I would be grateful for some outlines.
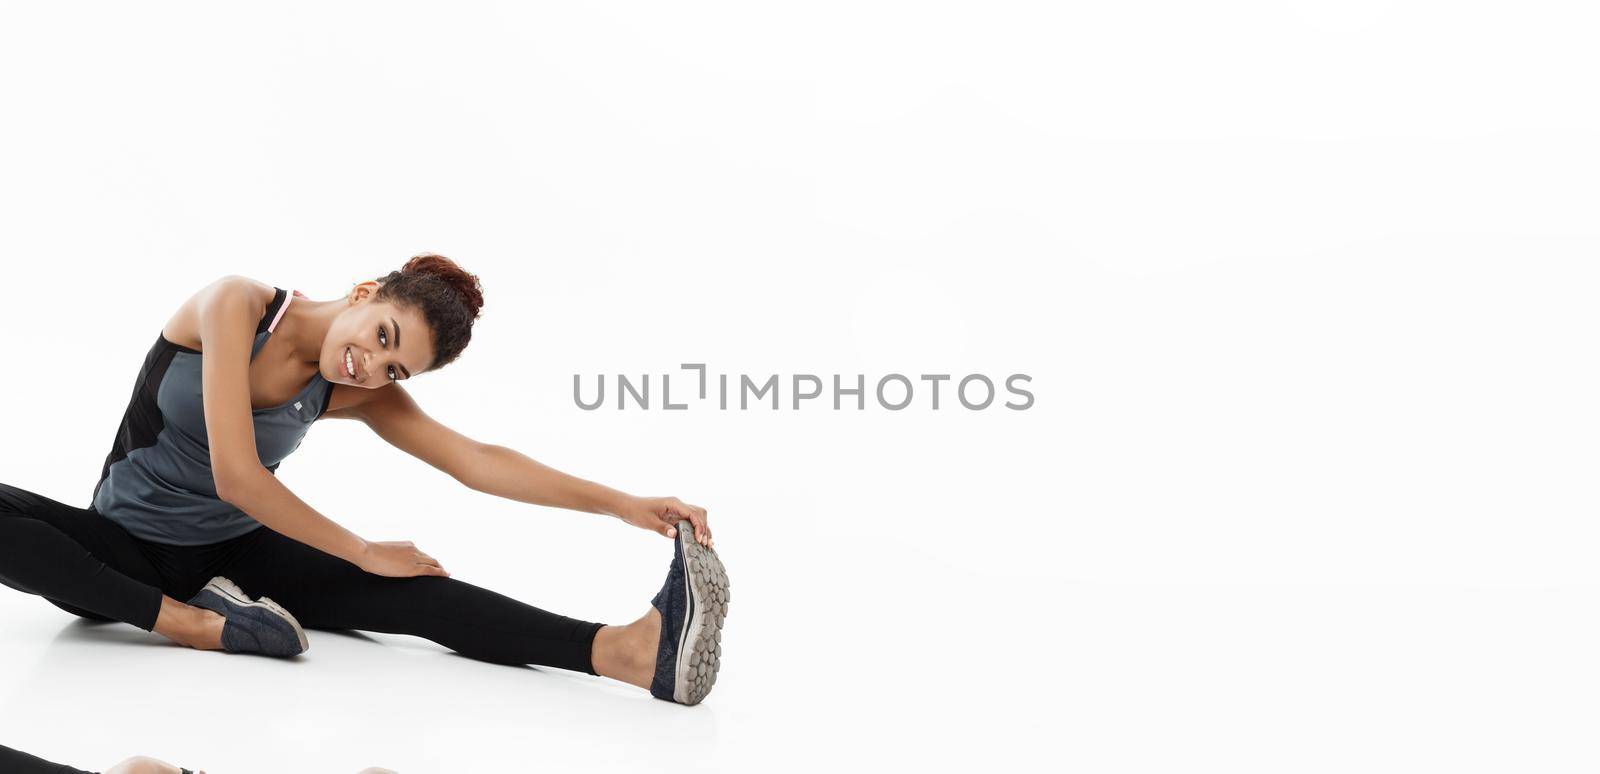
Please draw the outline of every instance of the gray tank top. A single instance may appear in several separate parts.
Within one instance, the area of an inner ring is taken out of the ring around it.
[[[162,334],[148,353],[137,379],[131,399],[95,489],[91,508],[117,523],[139,539],[170,545],[205,545],[237,537],[260,527],[260,523],[216,496],[203,411],[201,369],[202,353],[169,341]],[[282,460],[297,448],[312,423],[326,411],[334,387],[318,371],[296,395],[282,405],[252,411],[256,446],[261,463],[274,474]],[[275,296],[255,331],[251,360],[266,342],[294,297],[304,295],[275,287]]]

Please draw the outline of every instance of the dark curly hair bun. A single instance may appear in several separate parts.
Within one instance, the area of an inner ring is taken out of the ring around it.
[[[477,276],[466,271],[448,257],[425,252],[412,258],[398,271],[394,271],[382,279],[377,298],[407,305],[420,311],[432,330],[434,341],[434,358],[430,371],[439,368],[455,360],[470,342],[472,324],[480,315],[484,300],[481,285]]]

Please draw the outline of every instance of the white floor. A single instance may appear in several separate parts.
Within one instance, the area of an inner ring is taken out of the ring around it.
[[[1070,588],[1055,608],[1027,611],[946,588],[947,614],[925,600],[872,626],[869,615],[844,613],[844,629],[813,643],[816,658],[804,661],[803,621],[770,627],[750,594],[731,620],[723,680],[699,708],[674,707],[601,679],[558,671],[502,667],[474,662],[411,638],[315,632],[313,650],[295,662],[186,651],[126,626],[81,624],[20,593],[2,595],[0,723],[8,743],[81,766],[101,766],[134,751],[152,754],[212,772],[352,772],[371,764],[412,772],[575,770],[628,771],[1000,770],[1173,771],[1222,766],[1231,771],[1589,771],[1598,759],[1582,741],[1600,718],[1590,697],[1600,690],[1596,591],[1389,588],[1084,586]]]

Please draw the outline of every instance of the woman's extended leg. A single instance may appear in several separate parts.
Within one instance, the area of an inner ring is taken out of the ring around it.
[[[231,561],[217,570],[253,595],[266,596],[288,609],[307,628],[350,629],[421,636],[474,659],[506,664],[536,664],[600,675],[595,666],[611,663],[605,658],[592,658],[597,636],[603,625],[551,613],[466,582],[438,576],[392,578],[370,574],[345,561],[263,528],[253,533]],[[647,632],[631,624],[632,634],[641,642]],[[654,638],[659,632],[659,623],[648,645],[653,667]],[[648,626],[650,615],[641,620]]]
[[[0,583],[27,593],[38,595],[69,612],[92,619],[121,621],[161,634],[180,643],[199,648],[219,648],[222,618],[214,613],[185,605],[161,594],[162,577],[129,534],[114,522],[91,510],[73,507],[16,487],[0,483]]]

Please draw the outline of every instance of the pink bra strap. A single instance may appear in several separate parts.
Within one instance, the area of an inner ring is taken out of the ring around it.
[[[274,330],[276,326],[283,316],[292,300],[295,296],[306,297],[297,290],[295,290],[290,295],[285,298],[284,302],[269,325],[266,331],[270,332]]]

